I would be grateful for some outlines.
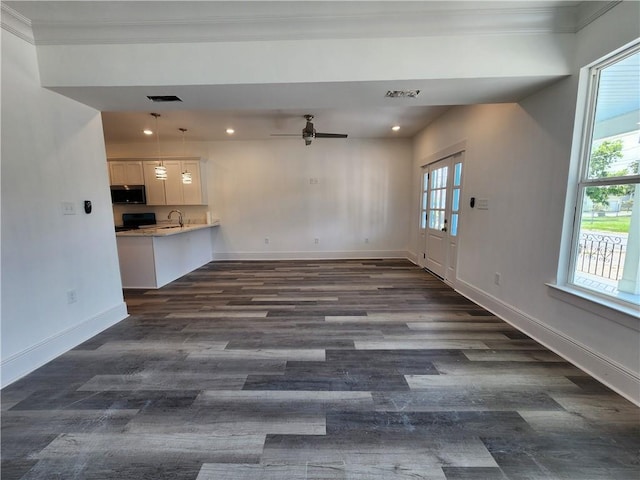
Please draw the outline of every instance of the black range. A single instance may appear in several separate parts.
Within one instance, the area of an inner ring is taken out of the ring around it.
[[[156,224],[156,218],[155,213],[122,213],[122,226],[115,226],[115,231],[118,232],[132,230],[140,228],[141,226],[154,225]]]

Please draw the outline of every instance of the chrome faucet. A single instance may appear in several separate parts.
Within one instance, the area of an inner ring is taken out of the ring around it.
[[[171,210],[168,215],[168,219],[170,220],[173,213],[178,213],[178,221],[181,228],[184,226],[183,217],[183,215],[181,211],[179,210]]]

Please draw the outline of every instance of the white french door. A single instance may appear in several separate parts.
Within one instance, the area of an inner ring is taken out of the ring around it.
[[[423,167],[423,174],[421,204],[421,230],[424,241],[424,250],[420,264],[449,283],[454,285],[456,277],[458,237],[460,222],[463,152],[461,152]]]

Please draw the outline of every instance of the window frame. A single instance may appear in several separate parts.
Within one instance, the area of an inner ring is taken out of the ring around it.
[[[580,124],[580,128],[574,132],[574,149],[577,144],[577,155],[572,153],[572,162],[577,165],[574,175],[570,175],[567,193],[566,213],[563,231],[563,247],[559,262],[557,283],[547,285],[563,293],[553,295],[572,303],[587,300],[607,309],[611,309],[640,319],[640,305],[597,290],[584,287],[575,283],[576,266],[582,217],[582,204],[587,187],[635,184],[640,184],[640,174],[613,177],[589,178],[590,157],[592,151],[595,120],[601,73],[608,67],[632,55],[640,54],[640,38],[631,43],[584,67],[580,78],[576,114],[576,125]],[[565,294],[575,295],[576,300],[569,300]],[[640,195],[636,194],[636,199],[640,202]],[[569,211],[572,219],[567,219]]]

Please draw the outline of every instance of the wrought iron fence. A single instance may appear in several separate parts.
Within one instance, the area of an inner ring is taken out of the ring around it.
[[[626,238],[621,236],[581,232],[578,247],[577,270],[604,278],[615,280],[619,280],[622,276],[622,272],[626,250]]]

